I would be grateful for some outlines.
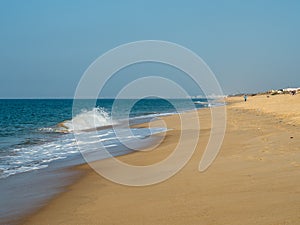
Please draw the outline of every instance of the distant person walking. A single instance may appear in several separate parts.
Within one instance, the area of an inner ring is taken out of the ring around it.
[[[247,95],[244,95],[244,100],[246,103],[248,96]]]

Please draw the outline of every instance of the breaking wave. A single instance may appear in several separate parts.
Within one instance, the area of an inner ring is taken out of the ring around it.
[[[64,131],[68,132],[81,131],[99,128],[100,127],[109,126],[115,124],[111,119],[109,115],[104,109],[100,108],[94,108],[94,109],[87,111],[88,110],[84,110],[79,114],[72,118],[74,119],[64,121],[64,122],[58,124],[58,126],[62,132]]]

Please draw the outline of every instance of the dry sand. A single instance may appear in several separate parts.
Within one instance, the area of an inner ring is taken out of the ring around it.
[[[253,110],[257,113],[266,113],[271,114],[276,117],[282,119],[286,122],[290,124],[300,124],[300,94],[296,95],[284,94],[286,95],[263,95],[249,96],[247,102],[242,101],[242,97],[232,97],[228,99],[229,102],[233,102],[237,103],[233,106],[236,108],[240,108]]]
[[[300,96],[264,96],[252,97],[245,103],[241,97],[227,99],[230,103],[227,109],[227,128],[225,138],[219,155],[209,169],[202,173],[198,172],[198,165],[208,140],[210,129],[210,109],[198,110],[201,123],[201,133],[197,149],[190,161],[179,173],[164,182],[154,185],[143,187],[132,187],[116,184],[103,178],[92,170],[86,164],[80,167],[87,174],[49,203],[37,213],[25,219],[25,224],[116,224],[129,225],[152,224],[227,225],[293,225],[300,224],[300,154],[299,103]],[[156,150],[145,152],[140,152],[119,157],[122,161],[136,165],[145,165],[160,161],[173,151],[180,133],[180,124],[177,116],[163,117],[169,128],[174,128],[167,135],[162,144]]]

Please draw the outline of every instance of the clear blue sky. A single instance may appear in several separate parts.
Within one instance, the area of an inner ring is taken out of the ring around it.
[[[53,97],[72,97],[79,80],[85,70],[96,58],[110,49],[125,43],[139,40],[152,39],[171,41],[187,47],[202,57],[214,72],[226,94],[241,92],[254,92],[277,88],[300,86],[300,1],[269,1],[265,0],[243,1],[226,0],[222,1],[112,1],[94,1],[90,0],[74,1],[53,0],[45,1],[30,1],[0,0],[0,98]]]

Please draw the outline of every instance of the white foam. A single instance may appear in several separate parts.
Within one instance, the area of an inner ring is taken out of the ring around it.
[[[68,120],[61,123],[60,126],[67,129],[67,131],[71,132],[74,131],[82,131],[86,130],[93,129],[114,124],[109,116],[109,114],[102,109],[100,108],[94,108],[93,110],[87,111],[83,111],[79,114],[75,116],[72,120]]]
[[[49,142],[42,143],[35,145],[29,145],[17,146],[10,152],[12,154],[0,156],[0,161],[6,162],[0,165],[0,178],[2,178],[19,173],[46,168],[50,162],[61,159],[64,159],[70,156],[76,156],[83,152],[102,151],[102,146],[105,148],[111,148],[120,146],[120,150],[112,155],[116,155],[122,152],[124,147],[120,145],[134,140],[134,138],[143,138],[158,132],[164,132],[165,128],[132,128],[131,130],[132,134],[128,133],[128,129],[118,128],[118,136],[111,128],[108,130],[101,130],[85,132],[79,132],[78,134],[80,138],[78,141],[73,134],[69,134],[59,135],[59,137]],[[92,110],[83,112],[76,116],[71,120],[63,122],[61,129],[65,129],[66,132],[70,132],[75,128],[82,130],[91,129],[97,127],[105,126],[114,124],[106,112],[100,109],[94,109]],[[104,152],[103,157],[108,157]],[[45,129],[47,131],[51,130]]]

